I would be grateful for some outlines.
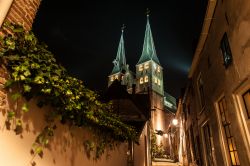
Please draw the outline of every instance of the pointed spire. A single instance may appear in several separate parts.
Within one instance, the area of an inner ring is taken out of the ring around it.
[[[124,44],[123,33],[125,28],[124,23],[121,29],[121,36],[118,48],[116,59],[113,61],[114,65],[113,69],[111,73],[112,74],[114,74],[120,72],[124,69],[126,68],[126,62],[125,53]]]
[[[147,61],[152,60],[159,64],[160,64],[160,63],[157,56],[155,48],[152,34],[150,25],[149,20],[149,11],[147,8],[147,22],[146,27],[144,40],[143,49],[141,56],[137,64],[143,63]]]

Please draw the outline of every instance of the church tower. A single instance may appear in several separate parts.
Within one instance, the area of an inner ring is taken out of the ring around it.
[[[156,52],[153,39],[150,25],[149,20],[149,15],[147,15],[147,21],[145,34],[143,48],[141,56],[136,66],[136,70],[137,88],[137,93],[147,93],[149,89],[150,90],[151,90],[158,94],[162,96],[164,95],[163,82],[163,72],[162,74],[163,69],[161,66],[158,58]]]
[[[162,96],[164,96],[163,80],[163,69],[160,64],[159,60],[157,56],[154,44],[153,38],[149,21],[149,16],[147,13],[147,21],[144,40],[143,48],[141,56],[136,66],[136,70],[137,88],[137,93],[147,93],[149,89],[150,90]]]
[[[136,66],[136,83],[137,93],[149,93],[151,102],[151,128],[154,132],[159,131],[166,132],[166,127],[164,123],[165,118],[164,107],[164,99],[163,76],[163,69],[161,65],[157,56],[150,25],[149,18],[149,14],[147,14],[147,21],[145,33],[144,40],[143,48],[141,56]],[[157,135],[157,143],[159,146],[162,142],[165,145],[166,141],[164,141],[162,136]]]
[[[132,72],[129,69],[129,65],[126,64],[125,50],[124,45],[124,41],[123,37],[124,29],[125,28],[123,25],[121,32],[122,30],[121,35],[118,47],[117,54],[117,55],[114,61],[113,62],[114,66],[112,71],[110,75],[108,77],[108,86],[110,86],[114,80],[120,80],[122,85],[126,85],[127,87],[128,92],[132,92],[132,88],[133,80],[134,80]]]

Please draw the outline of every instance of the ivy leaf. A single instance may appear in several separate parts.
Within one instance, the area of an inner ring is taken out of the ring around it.
[[[20,75],[20,78],[22,81],[26,79],[27,78],[23,75]]]
[[[7,116],[9,120],[13,119],[14,115],[15,117],[15,112],[13,111],[9,111]]]
[[[22,107],[22,111],[25,113],[29,111],[28,104],[26,103],[24,103]]]
[[[11,98],[15,101],[21,97],[21,93],[18,92],[13,94],[12,93]]]
[[[11,79],[10,79],[6,81],[4,85],[5,88],[8,88],[15,82]]]
[[[29,70],[27,70],[23,73],[24,75],[24,76],[28,77],[28,76],[32,75],[31,74]]]
[[[19,27],[14,29],[13,28],[13,32],[18,33],[23,32],[25,30],[21,27]]]
[[[22,121],[19,119],[16,120],[16,125],[18,126],[22,126]]]
[[[43,148],[40,146],[39,146],[35,148],[35,153],[37,154],[41,154],[43,152]]]
[[[35,77],[34,82],[38,84],[43,84],[44,82],[44,78],[41,76],[39,75]]]
[[[30,86],[26,84],[23,85],[24,91],[25,92],[30,92],[31,90],[31,86]]]

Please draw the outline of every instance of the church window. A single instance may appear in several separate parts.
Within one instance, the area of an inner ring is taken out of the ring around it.
[[[118,79],[118,75],[115,75],[115,79]]]
[[[158,80],[155,76],[154,78],[154,83],[156,83],[157,85]]]
[[[144,80],[143,82],[143,77],[141,77],[140,80],[140,84],[143,84]]]
[[[158,84],[160,87],[161,84],[160,79],[158,79]]]
[[[114,77],[112,76],[110,79],[111,82],[114,81]]]
[[[147,69],[149,68],[149,63],[148,62],[144,64],[144,68]]]
[[[144,81],[144,82],[148,82],[148,76],[145,76]]]
[[[142,71],[143,69],[143,65],[139,65],[139,71]]]
[[[160,66],[157,67],[157,72],[160,73]]]

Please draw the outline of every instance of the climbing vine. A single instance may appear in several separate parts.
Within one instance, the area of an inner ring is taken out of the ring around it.
[[[1,63],[5,66],[9,73],[9,77],[4,87],[9,90],[17,89],[19,90],[12,94],[12,99],[17,100],[23,96],[28,101],[33,98],[37,98],[37,104],[40,108],[48,104],[54,108],[47,116],[47,125],[44,129],[38,136],[33,146],[34,153],[41,154],[43,149],[49,142],[49,138],[53,136],[53,133],[56,128],[55,121],[59,119],[61,123],[81,127],[86,127],[92,130],[98,137],[99,142],[96,146],[91,140],[85,141],[84,146],[89,151],[95,151],[95,156],[98,158],[104,151],[105,147],[112,145],[116,142],[132,140],[136,142],[137,136],[134,128],[123,123],[117,115],[113,112],[111,103],[104,103],[100,101],[97,93],[86,88],[82,81],[69,75],[64,67],[58,64],[53,54],[48,49],[46,44],[39,42],[32,31],[26,31],[19,25],[11,24],[6,21],[0,29],[5,35],[0,40],[0,57]],[[8,113],[8,122],[15,117],[16,112],[9,110]],[[29,112],[29,107],[26,102],[20,109],[24,112]],[[18,120],[19,131],[22,125],[20,120]]]

